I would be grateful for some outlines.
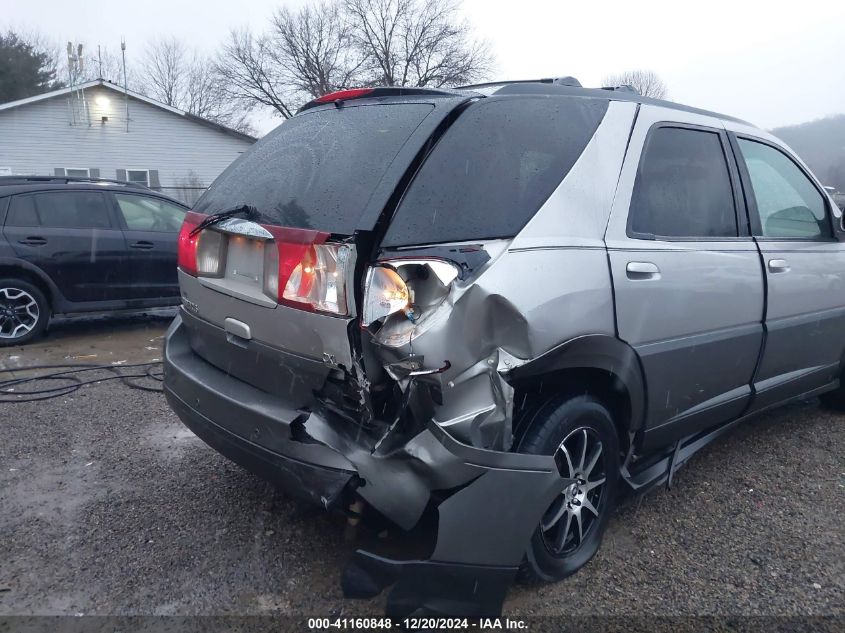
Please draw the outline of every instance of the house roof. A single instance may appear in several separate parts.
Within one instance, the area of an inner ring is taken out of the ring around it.
[[[127,94],[133,98],[153,106],[183,117],[188,120],[220,131],[250,142],[256,142],[256,138],[215,122],[163,103],[132,90],[125,90],[120,86],[104,79],[97,79],[70,87],[63,88],[26,98],[0,104],[0,111],[11,109],[48,99],[65,95],[77,90],[82,90],[98,86],[106,88],[121,94]]]

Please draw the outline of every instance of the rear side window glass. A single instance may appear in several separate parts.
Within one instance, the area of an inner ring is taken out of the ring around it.
[[[765,144],[740,138],[739,145],[749,174],[760,222],[760,229],[754,232],[760,236],[817,239],[831,236],[831,228],[827,218],[826,206],[822,195],[796,164],[783,153]]]
[[[128,230],[134,230],[160,232],[178,232],[184,219],[186,211],[182,208],[157,198],[126,194],[115,193],[115,197],[121,214]]]
[[[64,191],[39,193],[29,197],[34,199],[36,210],[41,226],[57,228],[110,228],[110,221],[108,211],[103,195],[99,192],[87,191]]]
[[[607,101],[571,98],[522,96],[484,99],[468,107],[438,142],[417,173],[400,203],[383,241],[383,246],[395,246],[514,236],[523,228],[563,179],[581,154],[603,118],[608,106]]]
[[[734,237],[738,235],[734,198],[726,159],[721,140],[717,133],[683,128],[659,127],[649,134],[639,165],[629,212],[631,230],[638,235],[674,237]]]
[[[255,144],[251,150],[227,169],[198,201],[195,209],[204,213],[214,213],[245,204],[255,207],[266,222],[288,227],[313,229],[349,235],[357,229],[372,194],[400,149],[434,106],[427,104],[394,104],[333,107],[310,111],[282,123],[277,130]]]
[[[38,217],[36,211],[33,196],[19,195],[12,198],[6,222],[6,226],[23,227],[35,227],[39,225]]]

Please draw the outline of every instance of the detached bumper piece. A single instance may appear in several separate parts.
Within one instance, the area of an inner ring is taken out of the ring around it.
[[[504,599],[517,571],[517,567],[470,565],[429,561],[395,561],[358,550],[342,574],[342,586],[345,598],[373,598],[389,586],[393,585],[387,600],[386,615],[396,620],[412,616],[447,615],[466,617],[496,617],[500,615]]]

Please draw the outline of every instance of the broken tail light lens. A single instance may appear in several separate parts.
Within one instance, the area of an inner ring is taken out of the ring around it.
[[[301,309],[317,311],[338,315],[348,315],[346,284],[351,249],[345,244],[324,243],[329,234],[310,231],[297,231],[267,227],[275,236],[276,240],[265,243],[264,262],[264,293],[281,304]]]
[[[421,317],[441,304],[448,294],[453,281],[457,278],[459,272],[456,266],[448,261],[436,258],[400,259],[378,263],[369,269],[365,281],[364,304],[362,322],[365,327],[398,312],[403,312],[409,321],[416,323]]]
[[[195,276],[218,277],[222,276],[227,242],[225,236],[216,231],[207,229],[195,234],[194,229],[208,216],[194,212],[187,212],[178,237],[177,259],[179,268],[188,274]]]
[[[381,319],[399,311],[409,309],[411,302],[411,292],[402,277],[392,268],[381,266],[374,266],[369,269],[365,283],[365,294],[363,316],[363,324],[367,326]]]

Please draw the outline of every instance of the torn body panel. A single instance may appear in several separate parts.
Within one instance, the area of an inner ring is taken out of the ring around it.
[[[452,282],[447,298],[428,312],[423,308],[418,321],[413,322],[401,313],[390,315],[371,340],[386,367],[412,357],[420,359],[421,369],[448,367],[445,371],[426,377],[426,381],[436,386],[441,399],[433,404],[433,419],[457,439],[472,446],[492,450],[509,451],[513,442],[511,427],[514,391],[508,380],[509,373],[527,361],[538,357],[558,344],[564,331],[572,337],[596,332],[612,336],[614,331],[612,298],[606,256],[602,250],[566,249],[547,249],[529,253],[509,250],[496,241],[489,263],[474,278]],[[536,292],[537,284],[547,288],[549,292]],[[401,261],[396,261],[397,269],[402,272]]]

